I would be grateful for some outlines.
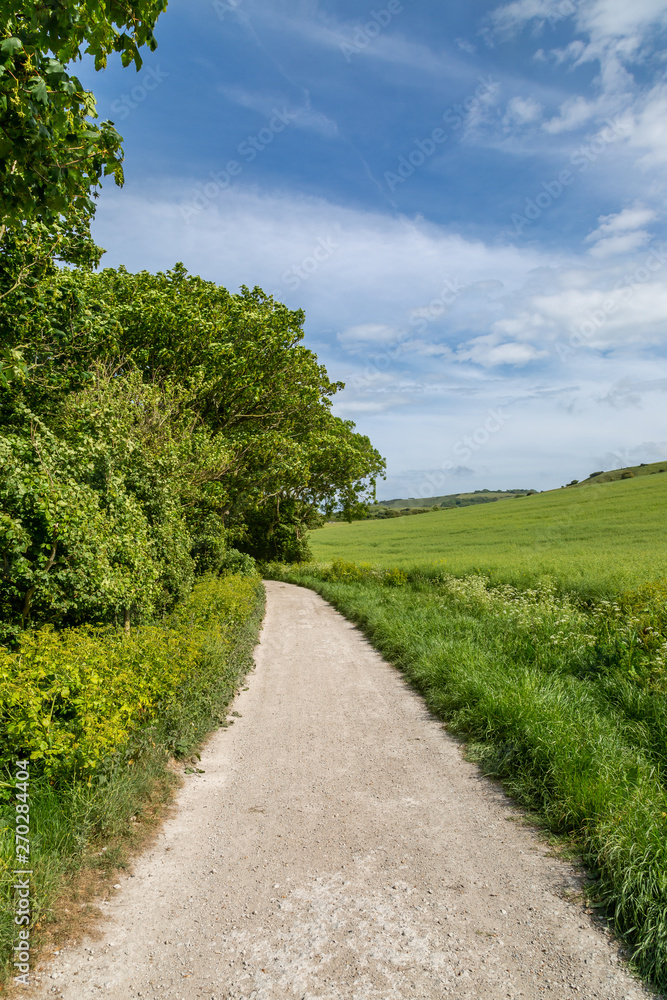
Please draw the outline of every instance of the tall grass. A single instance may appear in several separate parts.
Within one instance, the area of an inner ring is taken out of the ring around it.
[[[626,936],[636,968],[657,987],[667,988],[667,667],[667,590],[657,587],[602,605],[560,595],[548,585],[528,591],[506,586],[491,586],[484,577],[454,578],[441,574],[365,568],[339,562],[333,566],[269,567],[271,576],[314,588],[363,630],[376,647],[401,669],[452,731],[466,738],[485,772],[501,778],[513,796],[540,814],[551,831],[576,836],[582,854],[594,877],[594,894],[616,928]]]

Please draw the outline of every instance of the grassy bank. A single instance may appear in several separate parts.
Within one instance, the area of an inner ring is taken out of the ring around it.
[[[667,589],[663,584],[627,592],[615,600],[592,603],[559,594],[549,585],[529,590],[490,585],[485,577],[454,578],[438,572],[364,568],[340,561],[331,566],[269,567],[271,576],[314,588],[363,630],[375,646],[402,670],[453,732],[468,739],[471,751],[487,773],[500,777],[517,799],[539,813],[552,831],[574,836],[594,878],[593,894],[618,930],[626,936],[636,966],[646,978],[663,989],[667,988]]]
[[[665,532],[665,509],[667,505],[667,475],[655,474],[622,481],[580,486],[478,506],[432,512],[429,516],[332,524],[313,532],[310,541],[315,560],[329,561],[335,558],[407,568],[428,564],[437,565],[455,575],[483,573],[495,581],[531,587],[546,579],[554,580],[562,591],[602,596],[614,594],[664,576],[667,559],[667,536]]]
[[[175,782],[166,765],[171,756],[189,756],[211,729],[225,723],[226,709],[251,663],[264,605],[263,589],[256,577],[229,576],[201,581],[190,596],[162,624],[138,628],[128,637],[115,630],[72,629],[59,633],[46,629],[26,634],[18,652],[0,651],[0,739],[3,778],[0,847],[0,944],[3,975],[10,975],[15,934],[11,872],[17,868],[31,868],[31,947],[39,946],[70,888],[89,886],[123,860],[139,832],[171,794]],[[15,852],[15,761],[29,759],[29,859]]]

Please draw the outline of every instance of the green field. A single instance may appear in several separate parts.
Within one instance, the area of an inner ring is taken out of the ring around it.
[[[345,560],[406,568],[429,564],[456,575],[480,572],[497,582],[506,582],[521,586],[531,585],[551,578],[561,590],[589,594],[613,594],[667,576],[667,475],[639,475],[632,479],[572,487],[481,506],[435,511],[422,517],[329,524],[311,534],[311,547],[316,561]]]

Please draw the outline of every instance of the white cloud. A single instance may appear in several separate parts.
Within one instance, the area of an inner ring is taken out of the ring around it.
[[[537,21],[539,31],[547,22],[554,24],[575,13],[574,3],[569,0],[513,0],[513,2],[498,7],[490,14],[490,20],[494,30],[502,34],[513,34],[521,30],[525,24],[531,21]]]
[[[456,46],[461,50],[473,56],[477,51],[477,47],[473,44],[467,40],[463,38],[459,38],[455,39]]]
[[[629,140],[631,147],[638,149],[643,154],[638,161],[642,168],[663,167],[667,164],[667,84],[661,83],[636,103],[632,130]]]
[[[544,356],[544,353],[531,344],[514,342],[496,343],[493,337],[479,337],[464,345],[460,346],[456,353],[457,359],[463,361],[472,361],[486,368],[508,365],[521,367]]]
[[[667,8],[663,0],[588,0],[577,4],[577,14],[579,23],[595,38],[603,38],[642,34],[653,26],[667,25]]]
[[[536,121],[540,116],[542,112],[542,105],[537,101],[530,97],[526,98],[519,96],[515,96],[508,102],[506,114],[506,122],[515,123],[520,125]]]
[[[598,240],[589,252],[594,257],[608,257],[613,255],[628,254],[633,252],[645,246],[650,241],[650,235],[646,232],[640,230],[611,236]]]
[[[514,33],[521,30],[528,22],[536,21],[541,28],[547,23],[553,25],[572,17],[579,28],[589,33],[594,40],[633,36],[646,33],[653,25],[667,25],[667,9],[663,0],[591,0],[537,0],[515,0],[496,9],[491,16],[491,21],[496,31],[507,33]]]
[[[583,349],[598,351],[615,350],[632,354],[639,348],[645,350],[664,343],[664,322],[667,315],[667,285],[658,273],[652,280],[647,268],[642,264],[633,272],[637,278],[631,283],[627,283],[619,270],[582,272],[589,278],[585,287],[573,288],[565,287],[557,294],[531,296],[526,304],[530,307],[517,316],[517,332],[527,339],[539,338],[542,342],[550,342],[554,348],[559,343],[572,345],[578,354]]]
[[[574,130],[589,122],[597,112],[596,104],[581,96],[577,96],[568,100],[561,105],[558,116],[544,123],[543,127],[545,131],[551,134],[556,134],[560,132]]]
[[[365,346],[378,344],[382,345],[396,342],[399,337],[399,332],[394,328],[381,324],[368,323],[350,327],[337,335],[338,341],[345,346],[354,348],[361,345]]]
[[[650,240],[650,234],[646,231],[642,227],[656,218],[656,212],[639,204],[618,213],[599,217],[600,226],[586,237],[586,242],[594,243],[589,252],[593,257],[604,257],[615,255],[632,253],[645,246]]]
[[[354,418],[358,420],[360,415],[371,414],[375,415],[382,414],[394,409],[398,406],[407,404],[409,400],[393,396],[387,396],[377,399],[347,399],[336,401],[336,415],[345,418]]]
[[[656,212],[652,209],[639,205],[624,209],[619,213],[603,216],[598,219],[600,226],[586,237],[586,241],[593,241],[601,238],[630,230],[639,229],[656,218]]]

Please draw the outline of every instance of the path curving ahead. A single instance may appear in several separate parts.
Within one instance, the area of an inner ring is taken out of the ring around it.
[[[393,1000],[453,997],[486,1000],[521,998],[636,1000],[650,995],[625,972],[609,939],[576,902],[567,901],[579,888],[574,869],[553,857],[494,783],[484,779],[396,672],[371,648],[358,631],[313,592],[274,581],[267,584],[268,607],[254,672],[233,707],[242,717],[210,739],[201,762],[205,774],[187,776],[173,816],[104,910],[102,937],[60,954],[31,996],[61,995],[69,1000],[148,998],[288,1000]]]

